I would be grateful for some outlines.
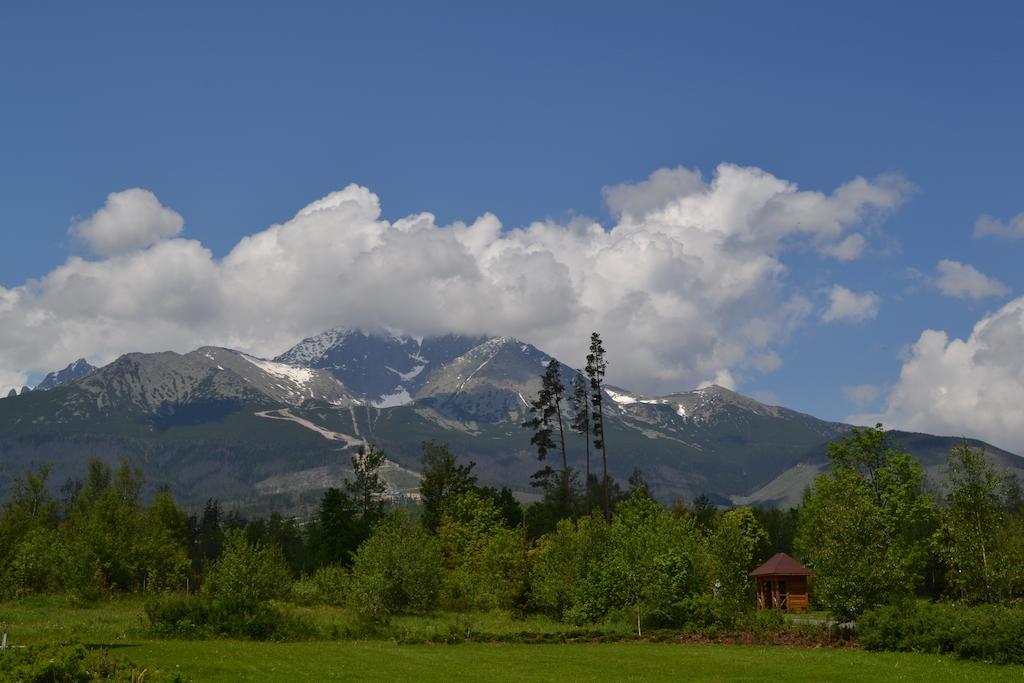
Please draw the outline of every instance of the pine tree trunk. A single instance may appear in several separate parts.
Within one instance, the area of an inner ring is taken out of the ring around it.
[[[603,491],[605,519],[610,523],[611,519],[610,508],[609,485],[607,459],[606,436],[605,423],[603,419],[603,400],[598,406],[602,429],[601,432],[602,457],[603,463]]]
[[[563,490],[565,503],[568,507],[570,497],[569,476],[569,472],[563,426],[563,421],[561,412],[560,403],[556,401],[555,405],[559,428],[560,441],[563,463]]]
[[[592,510],[590,491],[591,466],[590,451],[590,434],[589,423],[585,434],[586,456],[586,466],[585,493],[587,504],[587,513],[589,516]]]

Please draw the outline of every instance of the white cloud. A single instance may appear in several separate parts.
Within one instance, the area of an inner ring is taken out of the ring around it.
[[[879,297],[873,292],[857,293],[838,285],[834,285],[829,291],[829,306],[821,318],[827,322],[859,322],[877,317],[879,305]]]
[[[822,246],[822,252],[840,261],[850,261],[855,260],[860,257],[866,246],[866,241],[862,234],[855,233],[850,235],[840,242],[828,245]]]
[[[976,221],[974,227],[974,234],[975,238],[987,236],[995,236],[1013,240],[1024,238],[1024,211],[1005,222],[986,214],[980,216]]]
[[[699,384],[697,388],[705,388],[714,385],[716,385],[729,390],[735,390],[737,385],[736,381],[731,372],[727,369],[720,369],[715,375],[713,379],[704,381]]]
[[[845,397],[860,408],[875,402],[881,396],[881,391],[879,387],[873,384],[845,385],[842,390]]]
[[[703,180],[699,171],[679,167],[672,169],[659,169],[653,172],[646,181],[634,184],[625,183],[606,187],[602,190],[606,204],[616,218],[625,216],[640,217],[657,210],[663,209],[675,199],[701,191],[703,187]]]
[[[1024,296],[1010,302],[994,313],[981,319],[967,339],[950,339],[944,331],[928,330],[922,333],[902,367],[898,383],[890,393],[885,411],[879,415],[853,416],[853,420],[864,424],[880,420],[890,427],[955,436],[977,437],[1017,453],[1024,453],[1024,353]]]
[[[174,237],[181,233],[184,223],[183,218],[176,212],[161,205],[156,196],[148,190],[135,188],[109,194],[104,206],[87,219],[73,224],[69,230],[71,235],[83,241],[95,255],[106,257],[129,252],[147,247],[161,240]]]
[[[602,331],[609,351],[609,380],[643,392],[679,391],[709,379],[734,387],[747,375],[774,370],[780,362],[775,350],[813,311],[808,295],[786,282],[785,253],[839,243],[865,219],[897,206],[904,193],[898,180],[853,180],[829,194],[805,191],[760,169],[723,164],[709,181],[686,169],[656,172],[646,181],[604,190],[620,220],[610,228],[580,218],[564,225],[548,221],[508,230],[490,213],[469,224],[438,226],[429,212],[392,222],[382,221],[378,197],[356,184],[309,204],[290,220],[247,236],[219,261],[197,241],[166,237],[180,228],[143,231],[147,238],[93,245],[114,255],[94,261],[73,257],[40,279],[0,293],[0,373],[48,371],[83,356],[102,363],[126,351],[189,350],[203,344],[226,345],[263,356],[279,353],[304,336],[338,325],[399,330],[412,334],[455,332],[508,334],[528,340],[571,364],[580,364],[590,331]]]
[[[1003,284],[997,280],[985,275],[969,265],[950,260],[941,260],[938,264],[938,276],[935,281],[936,286],[947,296],[964,299],[978,300],[993,296],[1006,296],[1010,290]]]
[[[1,400],[8,397],[10,391],[13,389],[17,391],[27,383],[27,377],[24,373],[10,372],[0,372],[0,399]]]

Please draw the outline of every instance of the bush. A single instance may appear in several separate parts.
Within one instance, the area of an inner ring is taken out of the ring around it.
[[[448,609],[463,610],[489,610],[493,609],[520,610],[525,606],[528,584],[528,544],[522,529],[511,529],[499,528],[479,537],[462,554],[461,561],[447,572],[442,593],[442,606]],[[446,514],[443,531],[451,528]]]
[[[347,595],[350,577],[348,570],[339,566],[325,566],[316,571],[312,579],[318,590],[323,604],[338,606],[344,605]]]
[[[432,609],[436,604],[443,574],[441,550],[436,539],[431,535],[405,511],[395,510],[375,526],[372,535],[359,548],[355,556],[349,588],[348,600],[363,619],[374,622],[385,622],[391,614],[402,612],[421,613]]]
[[[157,672],[139,667],[128,661],[111,656],[106,649],[90,650],[79,644],[65,644],[55,646],[35,647],[5,651],[0,658],[0,679],[30,683],[83,683],[90,681],[131,682],[142,681],[178,681],[183,680],[177,675],[166,677]]]
[[[99,599],[106,589],[102,569],[97,558],[82,541],[76,541],[65,545],[61,566],[62,582],[73,604],[89,604]]]
[[[349,578],[348,571],[342,567],[331,565],[320,568],[313,576],[305,576],[293,583],[291,590],[290,599],[295,604],[311,606],[316,605],[323,605],[340,606],[344,605],[347,597]]]
[[[251,606],[268,600],[285,598],[291,587],[291,574],[280,547],[249,543],[241,529],[226,534],[224,552],[218,561],[210,567],[203,585],[203,593],[222,603],[234,603],[240,606]]]
[[[909,651],[940,654],[951,653],[963,658],[996,663],[1009,663],[1024,664],[1024,608],[990,605],[971,606],[942,603],[909,602],[874,609],[865,613],[858,623],[862,643],[869,650]]]
[[[671,626],[681,628],[685,630],[700,630],[715,626],[719,621],[718,616],[721,610],[720,602],[711,594],[694,594],[674,603],[670,611],[668,620],[657,625],[662,626]]]
[[[17,595],[22,596],[33,593],[41,593],[55,590],[60,584],[61,549],[59,536],[56,532],[44,527],[37,527],[28,531],[16,549],[11,565],[11,572]]]
[[[259,640],[274,640],[279,641],[308,639],[318,635],[316,628],[302,617],[286,608],[268,603],[245,603],[217,600],[208,597],[174,594],[164,594],[152,598],[146,602],[145,611],[153,633],[162,637],[199,638],[221,636]]]

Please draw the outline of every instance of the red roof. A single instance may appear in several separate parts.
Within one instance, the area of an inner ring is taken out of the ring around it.
[[[803,575],[810,575],[811,571],[788,555],[780,552],[774,555],[762,565],[750,573],[750,576],[782,575],[786,576]]]

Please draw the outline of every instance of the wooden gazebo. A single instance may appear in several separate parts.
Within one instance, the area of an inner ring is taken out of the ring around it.
[[[811,573],[809,569],[788,555],[780,552],[749,574],[757,581],[757,604],[759,609],[770,609],[775,608],[785,611],[798,611],[808,609],[809,605],[808,590],[808,577]]]

